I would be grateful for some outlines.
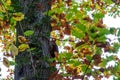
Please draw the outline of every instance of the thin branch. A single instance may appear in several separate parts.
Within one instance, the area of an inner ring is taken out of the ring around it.
[[[82,78],[82,80],[84,80],[86,73],[92,61],[92,59],[91,59],[86,69]]]

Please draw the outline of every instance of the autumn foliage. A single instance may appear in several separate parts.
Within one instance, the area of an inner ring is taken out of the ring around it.
[[[55,52],[55,58],[50,60],[54,60],[50,64],[51,67],[58,65],[57,71],[53,72],[49,77],[49,80],[69,80],[78,79],[85,80],[90,78],[88,77],[92,77],[96,80],[100,80],[104,77],[108,78],[112,75],[115,80],[119,80],[120,78],[119,73],[120,75],[120,59],[117,57],[120,45],[120,29],[113,28],[109,28],[104,22],[103,19],[105,15],[114,16],[112,17],[120,16],[119,6],[120,2],[119,0],[80,0],[78,3],[74,0],[50,0],[52,1],[48,3],[48,5],[52,5],[51,10],[47,12],[50,17],[51,15],[51,21],[50,21],[52,28],[52,30],[50,38],[54,38],[56,42],[59,47],[61,53]],[[15,66],[15,56],[19,54],[19,52],[23,52],[27,50],[29,52],[34,49],[29,47],[29,39],[27,39],[27,36],[31,36],[35,32],[30,30],[29,30],[23,33],[25,35],[18,35],[16,38],[16,30],[14,30],[18,27],[16,25],[17,21],[22,21],[20,20],[24,19],[24,14],[20,12],[14,12],[14,6],[13,8],[11,4],[12,4],[11,0],[1,0],[0,3],[0,42],[1,40],[4,54],[3,63],[8,68],[14,63]],[[111,38],[108,38],[107,35],[113,35],[115,36],[117,41],[116,42],[111,40]],[[39,3],[35,4],[39,9],[40,12],[44,7]],[[107,64],[112,61],[116,62],[114,63],[116,64],[112,66]],[[9,61],[7,57],[12,57],[14,61]],[[19,45],[15,47],[16,40],[18,40]],[[109,55],[105,54],[109,53]]]
[[[60,65],[58,69],[59,71],[56,76],[61,75],[62,80],[80,79],[85,80],[83,79],[88,79],[92,76],[95,80],[99,80],[103,78],[104,77],[109,78],[110,76],[114,76],[114,79],[119,79],[118,75],[119,71],[115,69],[116,70],[112,70],[116,67],[119,68],[119,59],[117,55],[116,55],[120,46],[119,44],[119,29],[111,28],[109,28],[103,21],[103,17],[104,19],[105,15],[110,15],[114,17],[119,16],[119,12],[118,14],[114,14],[113,7],[110,7],[112,4],[116,6],[118,2],[101,0],[89,0],[76,2],[72,0],[64,0],[66,1],[58,0],[53,0],[51,11],[50,9],[49,14],[52,18],[51,19],[51,24],[53,31],[52,30],[51,35],[55,40],[56,38],[56,43],[61,47],[59,48],[63,47],[62,51],[58,54],[60,55],[55,58],[56,62],[56,65]],[[118,41],[118,42],[113,42],[111,39],[106,36],[111,34],[116,36]],[[115,65],[111,66],[109,65],[108,64],[111,60],[115,61]],[[110,55],[106,55],[106,57],[102,57],[107,53],[111,54]],[[55,77],[51,77],[52,80]],[[118,46],[117,47],[117,48],[114,47]]]

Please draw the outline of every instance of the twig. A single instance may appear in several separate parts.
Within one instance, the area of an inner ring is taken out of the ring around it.
[[[86,73],[93,59],[94,54],[93,56],[92,54],[92,57],[86,69],[82,78],[82,80],[84,80]],[[92,44],[92,49],[93,55],[96,51],[95,48]]]

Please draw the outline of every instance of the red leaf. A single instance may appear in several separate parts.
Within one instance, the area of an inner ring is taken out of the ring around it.
[[[60,27],[56,26],[52,27],[52,30],[60,30]]]
[[[64,19],[65,18],[65,14],[64,13],[60,13],[59,17],[60,19]]]
[[[70,46],[65,46],[64,49],[70,50]]]
[[[95,2],[95,0],[91,0],[92,2],[93,5]]]
[[[64,34],[68,35],[72,34],[71,33],[70,29],[66,28],[65,27]]]
[[[73,5],[71,4],[72,0],[66,0],[66,4],[69,6]]]
[[[84,44],[86,43],[82,41],[78,41],[80,42],[77,42],[75,47],[77,47],[83,44]]]
[[[59,74],[57,74],[55,80],[63,80],[63,76]]]
[[[54,80],[54,79],[58,73],[60,71],[58,70],[56,71],[51,74],[50,75],[48,79],[49,80]]]
[[[85,20],[91,23],[92,21],[92,19],[88,16],[87,16],[82,20]]]
[[[43,10],[43,7],[41,3],[38,3],[37,6],[39,10],[39,11]]]
[[[51,68],[52,66],[56,66],[57,63],[55,62],[51,62],[53,63],[50,63]]]

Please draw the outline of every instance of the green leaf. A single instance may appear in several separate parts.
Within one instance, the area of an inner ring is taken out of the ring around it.
[[[101,67],[106,67],[107,61],[105,59],[98,65]]]
[[[70,21],[71,21],[72,17],[73,19],[73,14],[74,13],[70,12],[66,15],[67,20]]]
[[[13,61],[9,61],[11,66],[12,64],[14,66],[16,63]]]
[[[96,33],[94,33],[88,32],[88,34],[90,38],[90,40],[94,40],[97,36],[98,37]]]
[[[113,56],[109,56],[107,57],[107,61],[110,61],[115,59],[115,56],[111,55]]]
[[[81,37],[82,39],[85,35],[81,30],[77,28],[73,28],[72,31],[72,35],[76,37],[81,39]]]
[[[71,74],[61,73],[62,76],[66,77],[67,76],[71,76]]]
[[[77,26],[81,31],[85,32],[86,31],[86,27],[82,24],[76,24],[76,28]]]
[[[52,62],[56,60],[55,58],[51,58],[47,60],[50,62]]]
[[[86,55],[86,59],[90,61],[92,58],[90,55]]]
[[[10,20],[10,25],[11,23],[12,27],[16,26],[16,22],[12,17]]]
[[[73,54],[71,53],[66,53],[65,57],[66,57],[67,60],[71,58]]]
[[[96,40],[100,42],[105,42],[106,40],[106,39],[105,35],[98,37]]]
[[[76,60],[73,65],[75,66],[75,67],[80,65],[82,63],[80,61]]]
[[[104,14],[100,13],[95,13],[93,16],[95,19],[96,20],[100,19],[104,17]]]
[[[114,43],[113,46],[115,52],[117,53],[119,51],[120,45],[119,43]]]
[[[98,32],[99,36],[101,36],[105,35],[110,34],[110,30],[109,30],[106,28],[97,28],[98,31],[99,29],[99,34]]]
[[[119,27],[117,36],[120,36],[120,29]]]
[[[87,65],[83,64],[81,67],[83,72],[85,72],[87,68]]]
[[[33,51],[37,48],[30,48],[26,51],[31,52],[29,51]]]
[[[92,72],[91,68],[88,68],[86,72],[86,75],[88,72],[88,74]]]
[[[118,38],[119,43],[120,42],[120,38]]]
[[[110,28],[110,32],[111,34],[115,34],[116,29],[114,28]]]
[[[120,78],[119,76],[120,70],[120,64],[118,62],[118,64],[114,66],[114,68],[112,72],[114,72],[112,74],[116,76],[118,78],[119,77]],[[120,79],[115,79],[115,80],[119,80]]]
[[[1,20],[6,16],[2,14],[4,13],[0,12],[0,18]]]
[[[72,64],[76,61],[73,60],[68,60],[67,64]]]
[[[98,54],[102,52],[101,48],[97,47],[96,48],[96,54]]]
[[[120,76],[116,76],[118,77],[114,77],[113,80],[120,80]]]
[[[24,32],[24,35],[26,36],[30,36],[35,32],[31,30],[28,30]]]

